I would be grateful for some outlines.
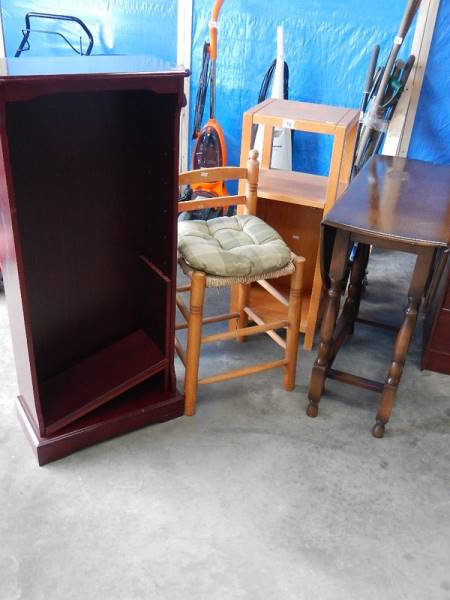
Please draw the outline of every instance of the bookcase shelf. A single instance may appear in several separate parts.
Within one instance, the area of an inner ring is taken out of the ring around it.
[[[173,361],[174,355],[177,193],[179,112],[182,104],[184,71],[151,59],[127,57],[73,57],[58,61],[49,74],[47,61],[7,59],[0,70],[0,135],[3,157],[0,163],[0,206],[4,254],[1,258],[19,382],[19,414],[41,464],[62,457],[72,451],[147,424],[182,415],[183,399],[176,389]]]
[[[42,383],[40,387],[40,398],[43,409],[44,420],[46,424],[45,433],[50,434],[105,403],[167,367],[168,361],[143,330],[138,330],[63,372]]]

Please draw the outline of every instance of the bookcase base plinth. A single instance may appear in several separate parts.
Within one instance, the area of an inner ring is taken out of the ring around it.
[[[37,458],[40,466],[60,459],[81,449],[149,425],[164,422],[183,415],[184,411],[184,397],[176,391],[162,395],[155,390],[141,393],[135,393],[134,398],[121,403],[119,398],[52,435],[44,437],[40,435],[24,404],[19,396],[16,402],[16,406],[21,424]]]

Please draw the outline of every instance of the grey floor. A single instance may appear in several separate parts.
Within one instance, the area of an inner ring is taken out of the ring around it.
[[[39,469],[19,426],[12,404],[17,390],[4,296],[0,296],[0,600],[136,599],[169,600],[450,600],[450,378],[419,370],[420,326],[416,333],[390,425],[384,440],[376,440],[369,435],[376,409],[376,395],[330,381],[317,420],[305,417],[306,392],[315,353],[300,352],[298,386],[293,394],[281,390],[281,373],[274,372],[205,388],[200,394],[197,416],[150,427],[82,451]],[[377,254],[370,262],[370,281],[362,310],[366,316],[377,311],[394,320],[399,318],[412,261],[395,254],[394,267],[384,254]],[[392,334],[359,326],[352,341],[339,355],[336,366],[375,378],[383,377],[392,342]],[[256,362],[277,352],[269,339],[253,338],[245,345],[230,343],[210,349],[203,363],[204,373],[243,364],[250,354]],[[223,303],[214,291],[208,294],[216,310]]]

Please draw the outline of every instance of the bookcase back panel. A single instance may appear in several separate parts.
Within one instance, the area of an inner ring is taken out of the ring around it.
[[[176,97],[143,90],[44,95],[6,106],[6,121],[18,223],[22,248],[27,297],[38,379],[44,381],[137,329],[144,328],[142,302],[146,305],[145,314],[151,309],[153,300],[147,284],[143,285],[141,254],[145,256],[169,278],[173,277],[174,152]],[[159,297],[154,302],[165,331],[166,312],[160,312],[162,301]]]

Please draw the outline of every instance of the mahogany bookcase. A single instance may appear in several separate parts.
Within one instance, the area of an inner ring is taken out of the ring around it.
[[[176,238],[179,113],[182,102],[184,70],[150,58],[121,56],[50,59],[23,58],[3,60],[0,65],[0,200],[2,264],[19,387],[18,412],[41,465],[50,462],[83,447],[148,424],[175,418],[183,413],[183,397],[177,392],[173,365],[176,268]]]

